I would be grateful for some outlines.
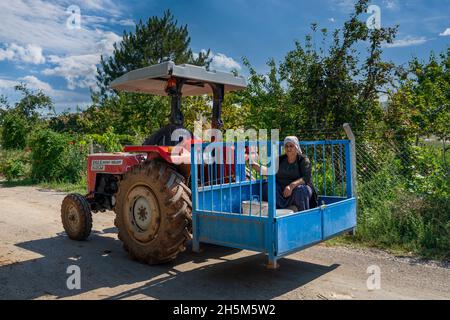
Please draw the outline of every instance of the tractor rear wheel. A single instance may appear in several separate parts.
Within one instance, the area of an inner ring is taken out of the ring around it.
[[[184,184],[184,177],[168,164],[160,161],[152,161],[133,168],[125,174],[119,185],[115,209],[116,215],[115,224],[118,229],[118,236],[131,257],[141,262],[149,264],[156,264],[168,262],[176,258],[179,253],[185,250],[186,242],[191,239],[192,219],[192,206],[190,189]]]
[[[89,235],[90,235],[92,227],[92,214],[90,208],[90,206],[85,197],[79,194],[68,194],[64,199],[62,203],[61,210],[61,217],[63,226],[66,232],[70,239],[75,240],[86,240]]]

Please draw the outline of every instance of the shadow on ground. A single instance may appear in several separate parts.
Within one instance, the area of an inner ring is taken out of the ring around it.
[[[93,294],[92,298],[109,299],[133,298],[142,295],[157,299],[270,299],[294,290],[335,269],[338,265],[325,266],[289,259],[280,259],[281,268],[275,271],[265,269],[266,258],[263,254],[239,253],[239,250],[203,244],[203,252],[198,254],[192,253],[189,249],[180,255],[175,262],[163,265],[149,266],[130,260],[117,239],[106,232],[111,232],[113,228],[92,234],[90,240],[85,242],[72,241],[62,234],[55,237],[20,243],[17,247],[39,254],[41,258],[0,266],[0,299],[31,299],[48,296],[62,298],[89,292]],[[68,290],[65,284],[69,275],[65,272],[69,265],[78,265],[81,270],[81,290]],[[115,288],[114,292],[121,294],[111,295],[111,291],[101,290],[90,292],[102,288]]]
[[[12,181],[2,180],[2,177],[0,177],[0,187],[5,188],[10,188],[26,186],[32,186],[36,184],[35,182],[34,182],[30,179],[16,180]]]

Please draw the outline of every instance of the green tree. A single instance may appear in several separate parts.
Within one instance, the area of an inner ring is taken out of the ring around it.
[[[92,94],[95,108],[91,108],[91,114],[106,114],[107,127],[113,126],[117,134],[148,134],[167,123],[170,112],[170,105],[167,97],[159,97],[141,94],[118,92],[114,95],[109,88],[111,82],[125,73],[136,69],[171,60],[178,64],[187,63],[209,67],[210,60],[210,51],[199,53],[195,56],[190,48],[190,39],[186,25],[179,26],[173,15],[170,11],[166,11],[162,17],[153,16],[145,22],[140,21],[133,32],[124,32],[122,42],[115,44],[112,56],[108,58],[102,57],[97,76],[99,91]]]
[[[450,48],[445,52],[441,53],[439,57],[432,53],[429,58],[428,62],[423,62],[416,58],[411,59],[408,67],[401,76],[398,90],[391,92],[385,121],[396,137],[399,143],[414,139],[417,141],[420,136],[426,136],[435,135],[445,142],[449,138],[450,130],[448,124],[450,120]]]
[[[2,134],[1,138],[2,142],[2,147],[5,149],[24,149],[26,145],[27,140],[28,126],[26,119],[19,113],[12,110],[8,110],[2,114],[1,120],[2,128]]]
[[[64,134],[58,133],[46,128],[32,132],[29,143],[31,150],[31,176],[33,180],[37,182],[48,181],[60,181],[73,183],[79,180],[86,169],[87,148],[81,144],[74,141],[74,137]]]
[[[114,51],[111,57],[108,58],[102,57],[97,77],[98,83],[102,94],[109,91],[109,84],[115,79],[127,72],[152,65],[171,60],[177,64],[188,63],[203,66],[209,66],[210,60],[209,55],[210,51],[205,52],[201,52],[195,57],[190,47],[190,38],[188,32],[187,25],[179,26],[172,13],[168,10],[160,17],[154,16],[149,18],[145,24],[141,19],[136,26],[134,32],[124,32],[122,42],[114,44]]]
[[[242,99],[240,104],[248,109],[249,115],[244,122],[245,126],[257,129],[269,129],[282,128],[282,130],[287,131],[293,127],[295,122],[294,118],[300,114],[293,111],[293,105],[288,101],[288,97],[281,83],[280,75],[275,62],[273,59],[269,60],[268,65],[270,69],[267,75],[259,75],[256,71],[250,64],[248,60],[244,58],[244,65],[249,68],[250,74],[247,90],[237,93]]]
[[[303,128],[319,129],[340,127],[344,122],[350,122],[355,130],[367,130],[376,125],[383,113],[379,103],[379,96],[385,93],[387,87],[393,80],[394,64],[381,59],[383,44],[393,42],[397,31],[397,27],[391,28],[369,29],[361,17],[368,9],[368,0],[359,0],[355,5],[355,9],[342,28],[334,30],[331,41],[329,41],[329,32],[325,29],[318,30],[316,22],[311,25],[312,34],[307,35],[303,44],[299,40],[295,44],[295,48],[288,53],[278,67],[273,60],[268,61],[269,72],[265,75],[258,75],[251,67],[249,89],[243,96],[253,107],[252,113],[258,126],[269,128],[281,128],[284,133],[294,133]],[[362,54],[357,50],[362,43],[367,43],[367,50]]]
[[[16,86],[15,85],[15,90],[23,96],[15,105],[13,109],[25,117],[30,124],[32,124],[38,121],[42,115],[42,112],[45,110],[54,114],[54,106],[51,98],[47,95],[41,90],[31,90],[24,84],[22,83]]]
[[[1,134],[1,140],[3,148],[8,149],[23,149],[26,145],[28,133],[40,123],[43,110],[53,111],[53,104],[50,97],[44,94],[41,90],[35,91],[29,90],[25,84],[19,84],[14,89],[22,95],[20,100],[12,106],[10,105],[5,97],[0,98],[0,126],[2,127]]]

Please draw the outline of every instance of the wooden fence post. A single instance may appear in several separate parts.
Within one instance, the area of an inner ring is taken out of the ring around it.
[[[350,141],[351,155],[352,178],[352,184],[353,194],[356,198],[357,194],[357,190],[356,185],[357,187],[357,178],[356,157],[356,144],[355,137],[353,133],[349,124],[345,123],[343,126],[345,132],[347,136]]]
[[[343,126],[345,132],[347,136],[350,141],[351,157],[352,179],[352,183],[353,195],[356,199],[356,210],[358,210],[357,195],[357,177],[356,156],[356,144],[355,137],[353,133],[349,124],[345,123]],[[354,229],[347,234],[354,236],[356,232],[356,228],[355,227]]]

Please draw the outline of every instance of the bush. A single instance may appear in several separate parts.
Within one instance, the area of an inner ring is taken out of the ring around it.
[[[397,235],[395,229],[395,222],[391,213],[391,206],[396,201],[398,192],[401,190],[401,184],[399,180],[386,169],[373,176],[369,182],[358,184],[358,213],[357,238],[361,240],[375,243],[381,245],[388,245],[394,242],[398,243]]]
[[[22,151],[15,150],[13,151],[5,151],[0,154],[0,174],[4,176],[8,181],[19,180],[19,179],[28,178],[30,175],[30,166],[29,153]]]
[[[449,183],[441,163],[439,154],[435,155],[429,150],[416,150],[415,160],[406,176],[399,172],[405,173],[401,166],[396,166],[392,159],[388,159],[381,167],[379,171],[368,180],[361,182],[358,186],[358,221],[356,239],[378,246],[390,248],[400,248],[426,257],[443,258],[450,253],[450,202],[448,188]]]
[[[439,254],[447,255],[447,259],[450,259],[450,200],[448,196],[434,195],[424,197],[423,209],[420,213],[423,218],[424,224],[424,233],[420,243],[421,243],[421,248],[424,255],[441,255]]]
[[[90,139],[102,147],[102,151],[111,152],[121,151],[123,149],[122,144],[132,144],[136,142],[133,137],[114,134],[110,128],[105,134],[101,135],[72,136],[65,133],[59,133],[49,129],[39,129],[30,138],[29,145],[32,151],[31,156],[32,163],[31,170],[31,176],[35,182],[61,182],[76,183],[82,180],[82,178],[86,171],[86,162],[89,146]]]
[[[39,130],[31,136],[30,142],[32,165],[32,178],[36,181],[54,181],[75,182],[79,180],[81,173],[86,167],[86,147],[74,141],[71,136],[57,133],[49,129]]]
[[[411,159],[406,168],[404,176],[407,180],[407,187],[410,192],[422,195],[427,195],[438,194],[444,196],[450,196],[450,182],[448,178],[448,163],[444,163],[441,146],[412,146],[410,154]]]
[[[104,148],[102,151],[109,152],[117,152],[122,151],[123,147],[120,142],[120,136],[114,133],[112,128],[110,127],[106,132],[100,135],[101,134],[95,134],[89,135],[85,138],[91,139],[92,141]]]
[[[71,140],[67,146],[63,155],[63,160],[65,165],[61,180],[74,183],[78,183],[82,180],[86,173],[87,166],[86,165],[87,163],[88,147],[79,141],[75,140]]]
[[[24,149],[26,145],[27,133],[28,135],[27,121],[22,115],[16,112],[12,111],[8,111],[3,114],[2,119],[2,128],[1,135],[2,147],[5,149]]]
[[[109,127],[105,133],[101,134],[94,134],[86,135],[84,139],[86,144],[88,143],[88,140],[92,140],[97,146],[99,150],[95,150],[102,152],[121,152],[124,145],[134,145],[139,143],[138,139],[135,137],[127,135],[120,135],[113,132],[113,128]]]

